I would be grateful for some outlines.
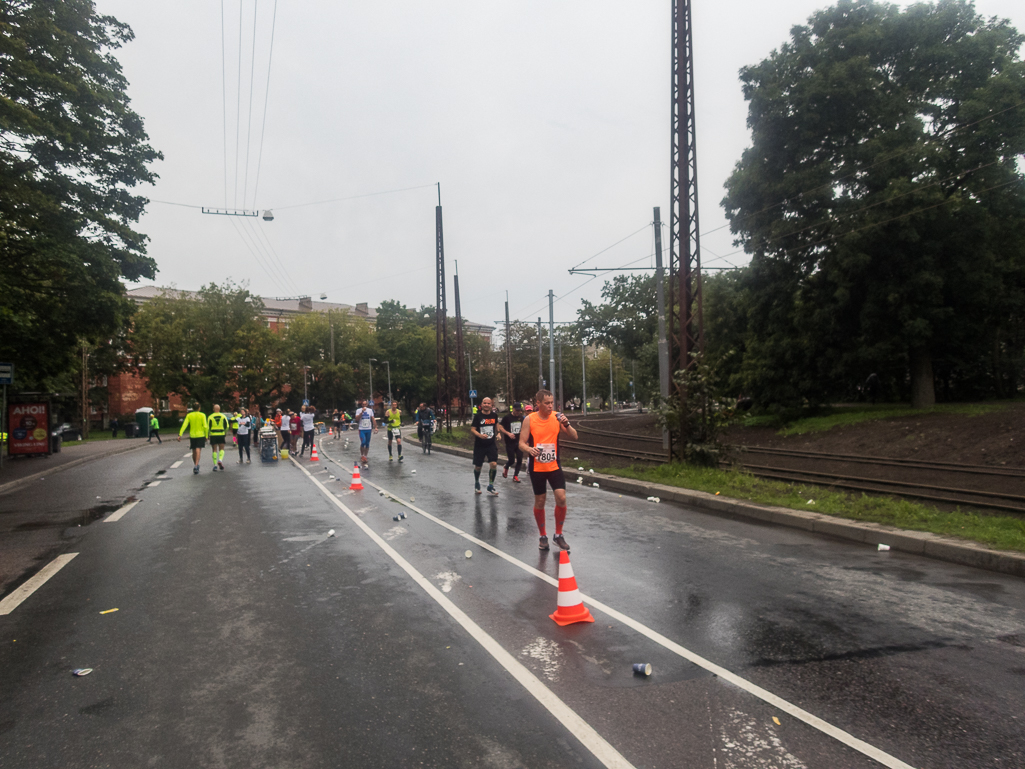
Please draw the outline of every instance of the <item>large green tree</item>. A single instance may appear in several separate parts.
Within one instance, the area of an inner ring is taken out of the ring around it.
[[[68,368],[81,338],[99,345],[122,329],[134,306],[125,297],[122,281],[154,277],[156,264],[146,256],[146,237],[133,229],[147,201],[129,191],[138,184],[155,180],[148,166],[162,156],[148,145],[141,118],[130,109],[125,78],[113,53],[133,37],[131,30],[111,17],[98,15],[91,0],[6,0],[0,4],[0,310],[0,358],[19,364],[19,385],[36,387]]]
[[[1025,68],[1018,57],[1024,38],[1004,20],[983,18],[964,0],[899,7],[860,0],[843,2],[813,15],[806,26],[794,26],[790,40],[765,60],[741,71],[753,140],[727,183],[726,212],[739,243],[753,256],[745,287],[750,292],[743,368],[746,384],[765,401],[833,398],[874,370],[922,407],[935,400],[934,376],[946,382],[962,380],[986,360],[1019,360],[1025,260],[1025,189],[1020,164],[1025,145]]]

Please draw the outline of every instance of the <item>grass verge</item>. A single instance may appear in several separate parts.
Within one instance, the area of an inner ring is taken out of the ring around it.
[[[432,441],[436,443],[453,446],[465,447],[468,441],[472,441],[472,437],[469,426],[453,426],[450,434],[442,427],[432,435]]]
[[[969,511],[942,511],[914,501],[890,497],[860,495],[760,478],[742,472],[693,467],[679,464],[668,464],[654,467],[607,468],[600,471],[607,474],[701,491],[764,504],[831,515],[840,518],[874,522],[909,530],[922,531],[965,539],[998,549],[1025,552],[1025,519],[1008,516],[981,514]]]
[[[829,409],[815,416],[800,418],[786,423],[779,415],[760,415],[748,417],[739,423],[745,427],[778,427],[780,436],[789,436],[826,431],[837,427],[884,419],[927,416],[931,414],[956,414],[968,416],[978,416],[1007,408],[1008,402],[999,403],[967,404],[941,404],[929,409],[914,409],[906,405],[881,404],[874,406],[865,406],[852,409],[844,408]]]

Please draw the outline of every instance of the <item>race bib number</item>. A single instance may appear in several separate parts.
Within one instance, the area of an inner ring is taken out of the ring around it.
[[[493,425],[482,425],[480,430],[481,434],[485,436],[485,438],[493,438],[495,433]]]
[[[397,428],[392,428],[392,435],[395,437],[400,437],[400,428],[395,427]]]
[[[511,432],[515,435],[519,435],[521,431],[522,422],[517,421],[511,423]]]
[[[369,430],[373,428],[373,422],[372,418],[368,417],[361,417],[359,424],[359,429],[364,430]]]
[[[543,443],[538,445],[540,452],[536,459],[537,462],[543,464],[552,463],[557,461],[557,455],[556,444],[552,443]]]

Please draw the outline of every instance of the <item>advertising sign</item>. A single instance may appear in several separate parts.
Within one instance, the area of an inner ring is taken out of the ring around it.
[[[8,406],[9,437],[8,450],[9,455],[24,454],[46,454],[50,453],[48,403],[13,403]]]

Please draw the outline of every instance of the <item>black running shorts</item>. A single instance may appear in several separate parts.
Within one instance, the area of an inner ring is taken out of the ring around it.
[[[218,436],[210,436],[210,443],[212,447],[219,445],[223,446],[226,443],[224,434]]]
[[[553,471],[541,472],[531,470],[529,474],[534,494],[541,495],[546,493],[546,484],[551,486],[553,490],[566,490],[566,483],[562,468],[561,467]]]
[[[204,448],[206,444],[206,437],[200,437],[196,438],[190,437],[190,449],[194,450]]]
[[[475,445],[473,452],[473,463],[474,467],[479,467],[483,465],[485,461],[492,463],[497,463],[498,459],[498,451],[496,443],[493,441],[482,446]]]

